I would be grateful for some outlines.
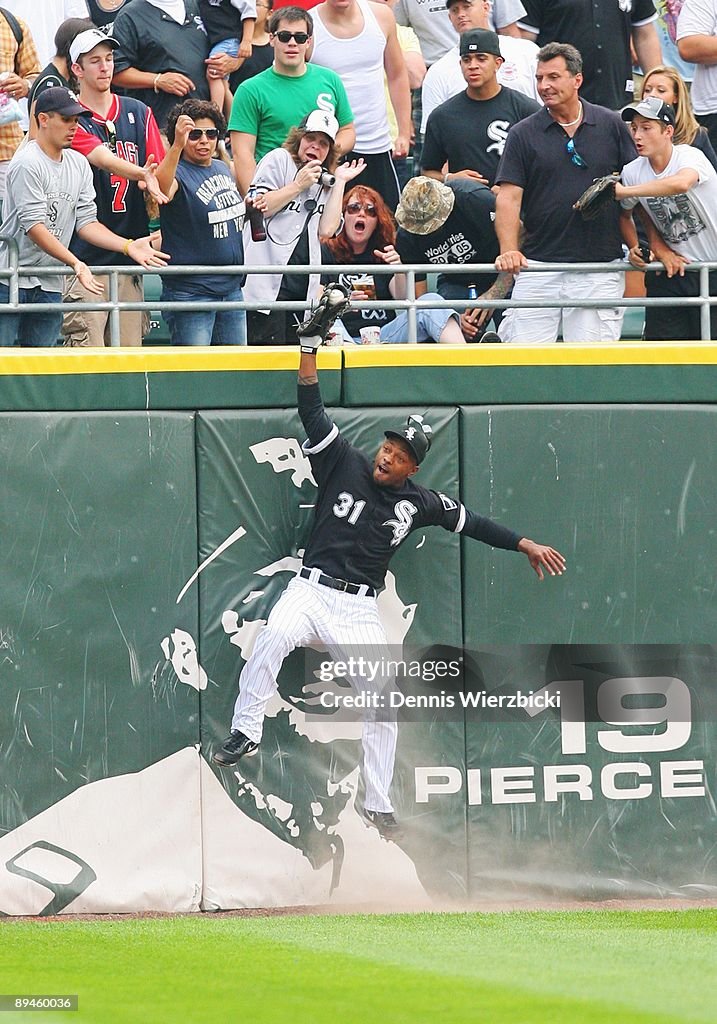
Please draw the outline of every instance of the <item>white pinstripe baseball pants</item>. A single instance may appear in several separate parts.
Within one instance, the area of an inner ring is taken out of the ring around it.
[[[268,621],[258,636],[253,650],[240,676],[240,691],[235,704],[232,729],[238,729],[255,742],[260,743],[266,706],[277,689],[277,677],[284,660],[294,648],[319,644],[326,647],[332,659],[345,660],[359,651],[367,659],[381,660],[388,657],[387,638],[378,613],[376,599],[333,590],[297,576],[290,583],[271,611]],[[398,727],[394,717],[379,714],[378,719],[369,712],[364,718],[362,735],[365,808],[377,811],[393,811],[388,794],[393,775]],[[361,693],[364,681],[358,676],[351,679],[354,688]]]

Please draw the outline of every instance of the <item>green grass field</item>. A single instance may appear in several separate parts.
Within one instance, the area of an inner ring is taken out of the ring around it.
[[[119,1022],[250,1022],[254,1024],[383,1024],[456,1024],[477,1021],[493,1024],[607,1024],[676,1024],[680,1022],[714,1022],[717,1018],[717,910],[649,912],[606,911],[334,916],[283,916],[255,918],[196,916],[162,919],[4,923],[0,928],[0,993],[79,994],[79,1012],[13,1012],[7,1023],[54,1021],[112,1024]]]

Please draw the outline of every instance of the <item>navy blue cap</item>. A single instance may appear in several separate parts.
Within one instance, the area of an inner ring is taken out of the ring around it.
[[[386,437],[399,439],[405,442],[414,454],[417,465],[420,465],[431,447],[432,428],[427,424],[423,424],[423,417],[418,415],[410,415],[408,419],[406,425],[398,430],[387,429],[384,433]]]
[[[75,116],[85,112],[85,108],[77,101],[77,97],[70,89],[63,87],[52,87],[40,92],[35,101],[35,114],[44,113],[56,112],[64,116]]]

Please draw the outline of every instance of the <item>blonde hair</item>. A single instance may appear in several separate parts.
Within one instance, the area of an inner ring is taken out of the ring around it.
[[[642,97],[645,97],[645,86],[652,75],[661,74],[672,82],[676,98],[673,104],[675,111],[674,143],[691,145],[700,130],[700,126],[694,114],[687,86],[679,73],[673,66],[658,65],[650,70],[644,77],[642,85]]]

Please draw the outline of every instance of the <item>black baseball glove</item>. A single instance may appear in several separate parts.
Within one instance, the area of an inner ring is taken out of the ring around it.
[[[595,179],[592,184],[587,188],[573,205],[573,209],[579,212],[585,220],[595,219],[608,204],[615,201],[615,185],[620,179],[620,175],[616,173]]]
[[[330,330],[336,320],[346,312],[350,305],[349,298],[349,288],[337,282],[331,282],[325,287],[319,300],[310,309],[306,319],[296,327],[296,333],[301,339],[300,347],[302,352],[316,351],[319,346],[326,340]]]

